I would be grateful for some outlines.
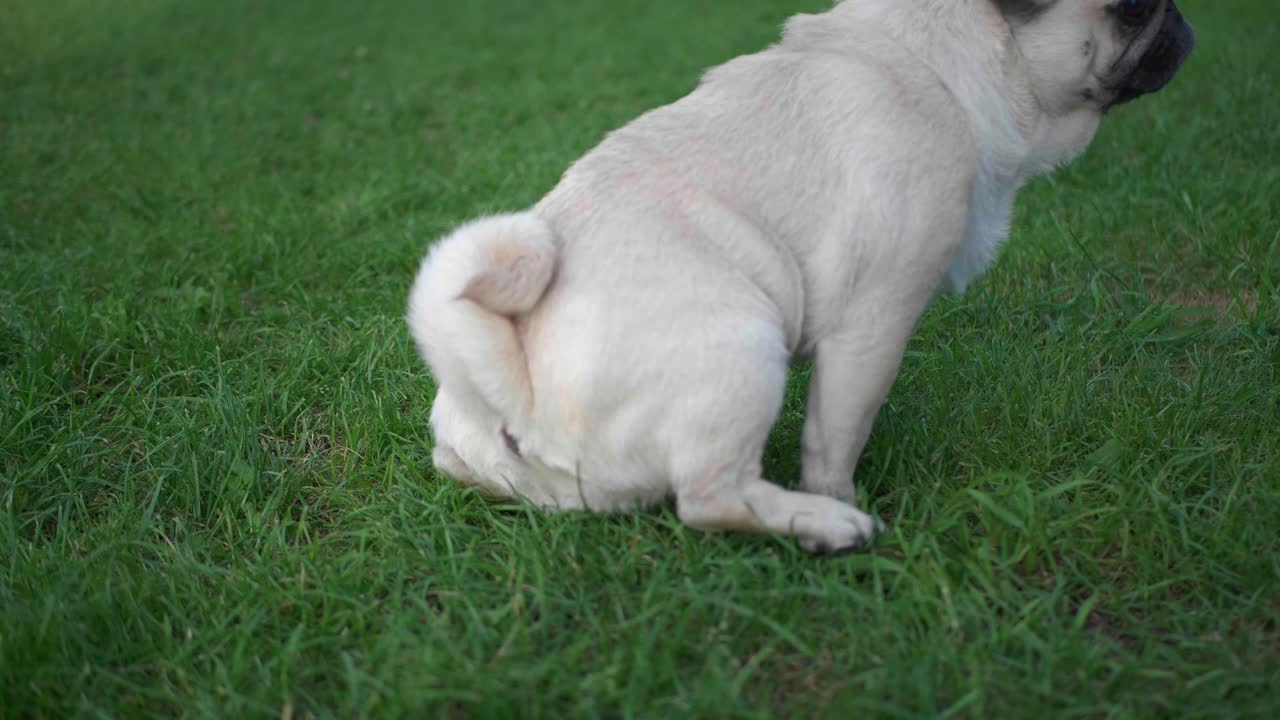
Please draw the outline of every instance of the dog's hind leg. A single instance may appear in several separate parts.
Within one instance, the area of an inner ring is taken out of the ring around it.
[[[881,527],[876,519],[848,504],[825,496],[787,490],[757,477],[741,476],[731,472],[717,475],[713,472],[677,496],[679,518],[688,526],[702,530],[734,530],[795,536],[803,548],[814,553],[854,552],[868,545]]]
[[[875,518],[838,499],[806,492],[788,491],[761,478],[762,456],[770,429],[781,406],[787,378],[786,358],[780,354],[775,358],[759,358],[757,362],[734,362],[741,357],[716,364],[725,376],[739,379],[738,386],[701,406],[687,408],[686,421],[673,436],[673,484],[680,520],[692,528],[711,531],[732,530],[795,536],[804,549],[818,554],[859,550],[871,542],[881,526]]]
[[[488,429],[467,411],[476,411],[475,406],[469,408],[449,390],[442,387],[438,392],[431,411],[430,420],[434,442],[432,462],[438,472],[468,486],[497,497],[510,497],[520,489],[510,484],[519,479],[519,474],[510,471],[503,473],[500,468],[504,465],[502,454],[508,450],[502,445],[501,429]]]

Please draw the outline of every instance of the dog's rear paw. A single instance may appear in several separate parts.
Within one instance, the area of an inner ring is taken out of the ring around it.
[[[441,443],[436,445],[432,453],[432,462],[437,471],[462,483],[472,485],[477,484],[470,468],[452,448]]]
[[[833,502],[834,508],[816,517],[809,518],[803,527],[797,527],[798,542],[803,549],[816,555],[837,555],[854,553],[867,549],[885,526],[880,520],[849,505]]]

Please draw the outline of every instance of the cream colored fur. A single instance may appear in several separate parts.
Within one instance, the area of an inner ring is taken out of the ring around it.
[[[991,0],[847,0],[825,13],[790,19],[780,44],[711,69],[694,92],[615,131],[568,170],[559,184],[532,209],[466,224],[434,245],[411,292],[408,319],[414,337],[440,385],[431,418],[440,470],[494,494],[522,496],[551,509],[624,510],[675,496],[680,518],[692,527],[792,534],[810,551],[859,548],[873,538],[879,523],[854,506],[853,469],[921,311],[940,286],[961,290],[990,263],[1006,235],[1014,196],[1022,182],[1083,151],[1097,128],[1102,106],[1081,94],[1119,52],[1099,0],[1061,0],[1024,28],[1006,21]],[[782,402],[790,362],[798,356],[814,359],[803,440],[802,489],[787,491],[761,478],[761,454]]]

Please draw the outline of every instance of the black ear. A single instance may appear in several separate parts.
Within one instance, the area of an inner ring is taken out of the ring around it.
[[[1024,23],[1031,20],[1055,4],[1056,0],[993,0],[997,6],[1008,20]]]

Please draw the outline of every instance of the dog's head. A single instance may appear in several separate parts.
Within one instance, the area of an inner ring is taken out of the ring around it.
[[[1099,115],[1116,106],[1167,86],[1194,48],[1194,33],[1172,0],[993,0],[1007,19],[1019,49],[1027,63],[1032,86],[1043,108],[1052,115],[1064,115],[1094,109]]]

